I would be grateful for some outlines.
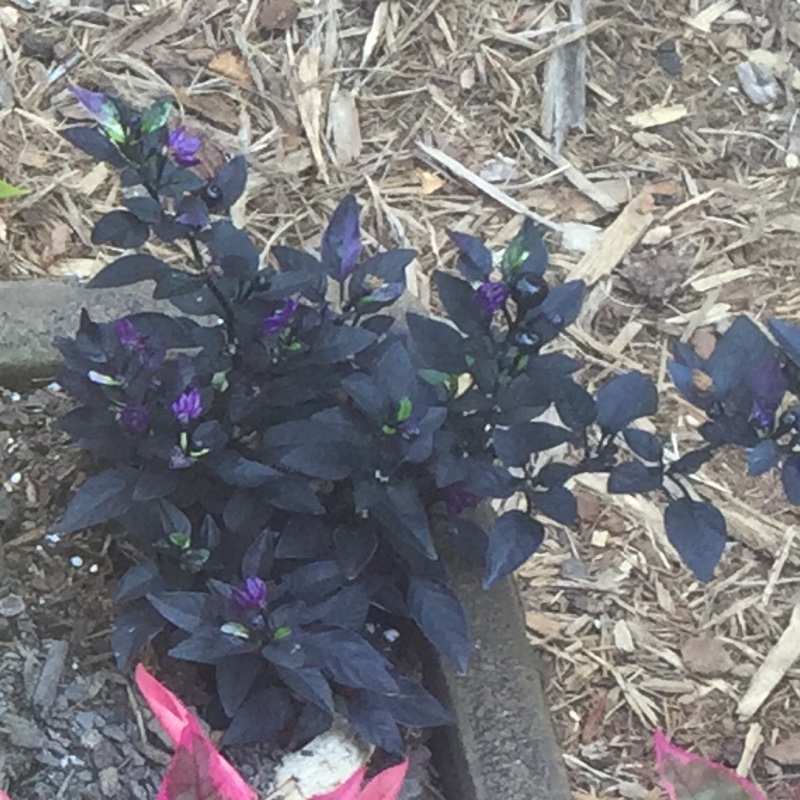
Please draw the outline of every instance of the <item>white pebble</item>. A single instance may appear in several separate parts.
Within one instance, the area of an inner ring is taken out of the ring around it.
[[[400,634],[397,630],[393,629],[388,629],[383,633],[383,637],[389,644],[396,642],[400,638]]]
[[[60,384],[56,382],[52,382],[45,387],[51,392],[55,393],[60,392],[62,388]]]
[[[79,556],[72,556],[70,560],[71,565],[77,568],[81,567],[83,564],[83,559]]]
[[[99,568],[97,564],[94,564],[89,567],[89,571],[91,574],[95,574],[98,572]]]
[[[9,480],[13,485],[17,485],[21,482],[22,476],[20,472],[16,472],[11,475]]]
[[[12,402],[19,402],[21,398],[20,394],[16,392],[11,392],[10,394],[10,398]]]
[[[48,533],[44,537],[46,543],[54,546],[58,544],[62,539],[62,535],[58,533]]]

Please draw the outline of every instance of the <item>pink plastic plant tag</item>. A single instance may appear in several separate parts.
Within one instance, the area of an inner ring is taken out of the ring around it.
[[[673,745],[661,731],[655,731],[654,738],[656,763],[663,787],[670,800],[766,800],[764,793],[750,781],[737,775],[734,771],[722,765],[699,756],[694,755]]]
[[[331,792],[316,796],[311,800],[397,800],[403,785],[408,769],[408,761],[405,760],[399,764],[386,769],[374,777],[367,785],[362,788],[365,772],[363,768],[358,770],[344,783]]]
[[[255,792],[229,762],[225,760],[201,730],[198,720],[180,701],[177,697],[152,676],[140,663],[135,672],[137,685],[158,720],[175,746],[176,750],[156,800],[257,800]]]

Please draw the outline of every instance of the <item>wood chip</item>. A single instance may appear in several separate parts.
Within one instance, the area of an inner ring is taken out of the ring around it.
[[[619,207],[619,203],[601,188],[595,185],[580,172],[570,161],[531,130],[527,128],[522,131],[536,146],[539,151],[555,165],[563,169],[563,175],[574,186],[607,212],[616,212]]]
[[[744,719],[748,719],[755,714],[786,673],[800,656],[800,602],[793,609],[789,624],[775,646],[770,652],[754,676],[745,694],[739,703],[737,709],[738,715]]]
[[[325,183],[329,183],[327,164],[322,151],[321,138],[322,133],[321,125],[323,98],[319,82],[321,45],[318,33],[308,39],[306,48],[296,60],[296,77],[297,85],[295,99],[300,119],[306,134],[316,165]]]
[[[732,9],[736,4],[736,0],[717,0],[708,6],[692,16],[684,19],[687,24],[699,31],[706,33],[711,33],[711,25]]]
[[[647,129],[675,122],[688,116],[688,108],[683,104],[675,104],[664,106],[656,106],[633,114],[626,117],[626,121],[634,127],[642,129]]]
[[[681,648],[681,656],[687,668],[691,671],[704,677],[712,677],[726,674],[733,669],[734,663],[723,643],[718,638],[707,636],[700,636],[688,639]]]
[[[644,235],[653,221],[653,204],[652,195],[649,190],[644,190],[625,207],[614,222],[605,230],[596,244],[579,262],[572,271],[570,278],[582,278],[590,285],[602,277],[610,274]]]
[[[215,55],[207,65],[209,71],[226,78],[244,87],[250,87],[253,82],[252,77],[243,58],[238,54],[231,50],[226,50]]]
[[[337,85],[332,92],[329,105],[329,126],[331,131],[336,159],[340,167],[354,162],[360,155],[362,144],[359,114],[354,94],[350,91],[342,88]]]
[[[292,0],[262,0],[256,18],[256,27],[261,32],[282,32],[288,30],[297,18],[299,9],[297,3]]]

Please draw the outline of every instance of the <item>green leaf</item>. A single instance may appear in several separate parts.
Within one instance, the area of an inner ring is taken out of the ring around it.
[[[403,397],[399,400],[397,414],[397,421],[402,423],[409,419],[412,413],[413,408],[411,399],[408,397]]]
[[[157,100],[152,104],[143,112],[141,124],[141,132],[148,133],[161,129],[165,126],[174,107],[174,103],[172,98],[167,97]]]
[[[28,190],[17,187],[0,179],[0,200],[7,199],[24,195],[28,193]]]

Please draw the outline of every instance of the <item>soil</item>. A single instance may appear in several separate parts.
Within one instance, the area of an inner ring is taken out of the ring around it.
[[[72,489],[92,467],[85,455],[71,447],[66,436],[57,429],[57,418],[71,406],[56,384],[23,394],[0,390],[0,786],[15,800],[95,800],[106,797],[122,800],[154,800],[171,755],[171,745],[126,676],[119,672],[112,661],[109,637],[113,609],[110,599],[120,572],[121,556],[116,538],[101,529],[56,540],[49,532],[62,513]],[[264,745],[226,747],[225,754],[262,798],[267,795],[281,754]],[[402,800],[441,800],[424,735],[411,733],[410,770]],[[195,711],[208,700],[193,665],[160,658],[152,665],[159,678]]]

